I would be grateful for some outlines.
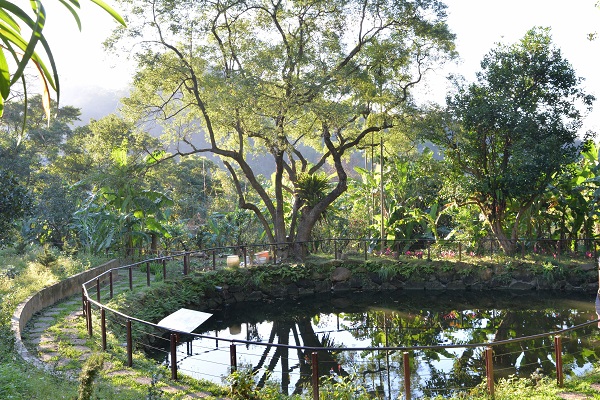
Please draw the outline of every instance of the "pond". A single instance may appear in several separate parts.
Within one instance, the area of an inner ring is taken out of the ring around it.
[[[378,347],[409,347],[493,342],[564,329],[598,319],[595,309],[596,294],[545,292],[484,291],[480,292],[426,291],[407,291],[328,294],[275,302],[253,302],[236,304],[210,311],[215,315],[195,332],[219,338],[254,341],[261,344],[238,344],[236,348],[238,365],[254,369],[259,385],[269,379],[277,381],[284,393],[300,393],[310,384],[311,368],[311,351],[270,346],[268,344],[337,348],[376,348],[370,351],[326,351],[318,353],[320,374],[329,375],[335,380],[347,375],[379,398],[396,398],[404,392],[403,351],[380,351]],[[448,349],[426,349],[410,351],[412,395],[447,396],[485,381],[484,347],[457,347]],[[543,375],[555,376],[553,337],[536,339],[494,346],[494,361],[495,377]],[[230,370],[229,341],[183,337],[179,347],[178,366],[180,373],[221,383]],[[563,337],[563,361],[565,374],[580,374],[592,368],[592,363],[600,358],[600,331],[596,323],[569,333]],[[168,365],[169,357],[156,352],[154,357],[161,358]]]

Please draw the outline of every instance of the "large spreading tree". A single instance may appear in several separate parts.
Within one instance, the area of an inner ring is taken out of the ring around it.
[[[445,6],[437,0],[327,0],[244,0],[204,1],[131,0],[123,3],[130,5],[128,27],[117,33],[114,44],[133,44],[139,65],[132,94],[125,102],[125,112],[139,120],[159,123],[171,138],[171,156],[209,152],[221,158],[237,188],[240,208],[253,211],[264,227],[269,241],[294,244],[280,249],[291,249],[295,256],[302,256],[301,243],[310,239],[312,229],[324,212],[347,188],[346,160],[354,149],[383,135],[396,135],[397,127],[411,103],[410,93],[426,71],[453,54],[453,37],[446,24]],[[251,165],[255,156],[271,159],[275,170],[272,180],[261,179]],[[332,178],[328,184],[322,184],[325,173]]]
[[[446,156],[454,168],[454,194],[459,204],[476,204],[501,247],[508,253],[514,252],[521,220],[538,198],[546,192],[553,176],[578,157],[580,150],[578,136],[585,110],[591,108],[593,97],[584,92],[573,68],[553,43],[548,29],[533,28],[515,45],[499,45],[484,57],[476,82],[459,89],[458,93],[447,101],[447,117],[431,138],[446,149]]]

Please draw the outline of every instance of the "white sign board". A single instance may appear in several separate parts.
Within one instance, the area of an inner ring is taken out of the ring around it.
[[[193,310],[182,308],[164,318],[156,324],[159,326],[167,329],[190,333],[192,332],[210,318],[213,314]]]

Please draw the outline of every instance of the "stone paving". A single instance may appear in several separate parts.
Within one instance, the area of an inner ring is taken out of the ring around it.
[[[100,340],[98,336],[91,338],[85,333],[85,319],[82,312],[81,295],[76,295],[41,311],[32,317],[22,335],[23,341],[30,353],[46,364],[50,372],[74,380],[78,379],[82,363],[95,351],[101,347],[96,341]],[[166,379],[162,379],[156,389],[161,391],[163,398],[167,399],[171,398],[184,399],[214,398],[211,394],[203,392],[195,392],[188,386],[179,382]],[[104,361],[103,375],[106,380],[116,376],[130,378],[139,384],[150,387],[152,383],[152,377],[143,375],[139,370],[128,368],[118,368],[113,365],[109,357]],[[115,285],[115,291],[128,288],[128,282],[120,282]]]

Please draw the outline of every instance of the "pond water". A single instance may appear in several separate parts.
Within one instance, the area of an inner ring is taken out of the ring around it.
[[[595,308],[596,294],[494,291],[474,292],[443,292],[399,291],[391,292],[329,294],[276,302],[257,302],[237,304],[210,311],[215,315],[195,332],[219,338],[254,341],[262,344],[240,344],[236,346],[238,367],[246,366],[256,371],[256,378],[261,385],[267,379],[276,380],[285,394],[300,393],[311,381],[311,352],[266,345],[274,343],[301,346],[343,348],[427,346],[493,342],[568,328],[598,319]],[[448,349],[428,349],[411,351],[411,388],[413,395],[447,396],[485,381],[484,348],[457,347]],[[339,380],[343,376],[348,376],[380,398],[396,398],[404,392],[402,351],[374,351],[342,351],[336,350],[319,352],[319,373]],[[543,375],[555,376],[553,337],[493,346],[495,377]],[[178,355],[178,366],[180,373],[220,383],[229,372],[230,364],[229,341],[194,338],[182,337]],[[590,369],[600,356],[600,331],[596,323],[563,335],[563,361],[565,374],[580,374]],[[165,364],[169,364],[169,357],[163,354]]]

